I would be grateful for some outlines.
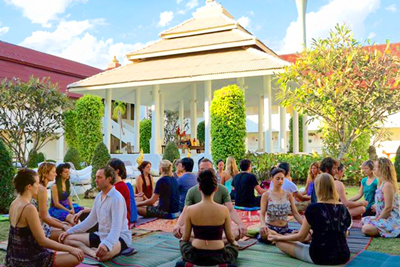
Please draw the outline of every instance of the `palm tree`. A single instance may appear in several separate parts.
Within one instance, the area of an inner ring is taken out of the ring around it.
[[[123,149],[122,148],[122,140],[123,128],[122,117],[126,112],[126,104],[120,101],[115,101],[114,104],[113,113],[112,118],[113,116],[113,119],[117,120],[120,126],[119,146],[119,150]]]

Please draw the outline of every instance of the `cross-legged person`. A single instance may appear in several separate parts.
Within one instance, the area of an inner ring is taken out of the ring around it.
[[[35,171],[28,169],[23,169],[19,171],[14,179],[14,187],[19,195],[12,203],[10,207],[10,227],[5,264],[6,267],[50,267],[54,266],[63,267],[71,267],[76,266],[84,259],[84,254],[82,250],[69,246],[58,243],[46,237],[41,224],[38,213],[35,207],[30,203],[32,196],[38,194],[39,186],[39,177]]]
[[[181,160],[181,166],[182,176],[177,179],[178,183],[179,193],[180,197],[179,198],[179,207],[180,211],[182,211],[185,204],[185,200],[188,190],[194,186],[197,185],[197,180],[196,175],[192,172],[194,164],[194,162],[192,158],[186,157]]]
[[[375,195],[376,215],[364,217],[362,220],[363,225],[362,230],[363,233],[369,236],[379,236],[389,238],[400,237],[400,223],[398,187],[396,171],[392,162],[387,158],[380,158],[375,162],[374,173],[379,178],[379,185]]]
[[[127,215],[127,210],[125,200],[121,194],[117,191],[113,185],[115,183],[116,175],[115,170],[110,167],[102,167],[96,173],[96,186],[100,191],[95,199],[93,207],[88,217],[81,223],[69,229],[60,236],[60,242],[82,249],[88,255],[102,261],[106,261],[118,255],[131,245],[132,234],[128,228]],[[92,233],[85,233],[91,228],[98,223],[98,232]]]
[[[278,248],[291,256],[306,262],[322,265],[341,265],[347,262],[350,257],[350,251],[346,239],[347,235],[347,231],[351,223],[351,217],[346,207],[340,203],[333,178],[330,174],[324,173],[317,176],[315,182],[315,186],[318,202],[310,204],[307,208],[301,229],[298,233],[287,235],[269,235],[268,239],[275,242]],[[310,228],[313,232],[310,246],[299,242],[304,241],[308,235]]]
[[[186,225],[182,239],[180,242],[180,248],[183,260],[198,265],[234,264],[238,256],[239,248],[233,236],[231,229],[231,221],[228,209],[224,206],[214,202],[214,195],[217,190],[217,179],[214,170],[206,170],[199,173],[198,180],[202,198],[201,202],[190,206],[186,208],[185,225]],[[229,244],[225,245],[222,239],[224,231]],[[194,233],[194,239],[190,242],[192,229]]]
[[[225,186],[228,190],[229,194],[231,193],[232,189],[232,185],[233,177],[239,173],[239,171],[237,167],[236,161],[234,157],[228,157],[226,160],[226,166],[225,170],[222,174],[221,179],[221,184]]]
[[[288,227],[288,215],[292,214],[299,223],[302,224],[303,220],[297,210],[292,194],[282,189],[282,186],[284,182],[284,170],[279,168],[273,167],[270,172],[270,174],[274,187],[262,195],[261,203],[260,220],[261,225],[259,238],[257,239],[262,242],[266,242],[269,234],[279,234],[283,235],[292,233],[294,231]]]
[[[251,160],[245,159],[240,162],[241,173],[237,174],[233,179],[232,185],[232,189],[235,193],[235,205],[237,206],[250,208],[253,207],[260,207],[261,196],[255,197],[254,191],[256,191],[261,195],[267,190],[261,188],[259,184],[255,175],[251,173]]]
[[[157,181],[154,192],[151,198],[137,203],[138,211],[139,215],[149,218],[156,217],[158,218],[171,219],[176,217],[179,210],[179,195],[178,184],[177,179],[173,177],[172,168],[172,163],[167,160],[162,160],[159,165],[159,170],[161,178]],[[158,206],[152,206],[158,201]]]
[[[242,221],[239,217],[233,206],[229,193],[226,187],[221,184],[217,184],[217,190],[214,195],[214,202],[226,206],[228,209],[232,220],[235,224],[232,227],[232,231],[234,235],[235,240],[239,240],[246,235],[247,231],[246,227]],[[174,228],[173,232],[176,238],[181,238],[184,231],[185,223],[185,214],[186,208],[190,206],[201,202],[202,197],[199,185],[196,185],[189,190],[187,194],[185,202],[185,206]],[[206,170],[213,170],[213,164],[208,158],[203,158],[199,164],[199,173]]]
[[[152,197],[154,189],[154,180],[151,174],[150,175],[151,169],[152,164],[148,161],[143,161],[138,168],[141,174],[136,178],[135,193],[135,197],[137,198],[136,202],[144,200],[149,199]]]
[[[311,202],[313,203],[317,201],[316,198],[315,194],[313,194],[315,178],[321,173],[319,164],[320,166],[319,162],[314,162],[310,165],[309,169],[304,192],[301,194],[306,195],[311,197]]]

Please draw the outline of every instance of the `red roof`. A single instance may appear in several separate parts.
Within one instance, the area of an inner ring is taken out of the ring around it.
[[[46,77],[50,77],[52,83],[58,83],[60,90],[72,98],[79,98],[80,95],[67,92],[67,85],[102,72],[102,70],[100,69],[52,55],[40,52],[27,48],[0,41],[0,79],[17,77],[23,81],[27,81],[32,76],[40,78]]]
[[[291,63],[295,63],[297,58],[299,54],[297,53],[293,53],[295,54],[289,54],[279,55],[280,58]],[[392,52],[393,53],[397,56],[400,57],[400,43],[393,43],[389,45]],[[365,46],[364,49],[374,49],[378,50],[382,52],[385,50],[387,45],[385,44],[381,44],[379,45]]]

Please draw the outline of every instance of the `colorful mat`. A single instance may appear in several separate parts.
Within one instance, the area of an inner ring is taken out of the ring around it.
[[[146,230],[159,231],[171,233],[173,230],[176,224],[178,219],[157,219],[155,220],[141,225],[136,229],[142,229]]]
[[[157,218],[145,218],[141,216],[139,216],[137,221],[135,223],[131,223],[131,226],[134,227],[138,227],[144,224],[157,220]]]
[[[363,251],[363,252],[349,262],[346,266],[347,267],[354,267],[358,266],[369,267],[400,267],[400,256],[395,256],[387,254],[369,251]]]

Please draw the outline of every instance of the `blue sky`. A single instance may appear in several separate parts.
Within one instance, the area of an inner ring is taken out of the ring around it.
[[[126,64],[125,54],[157,40],[160,32],[189,19],[197,8],[205,4],[206,0],[49,0],[0,0],[0,40],[24,46],[104,69],[115,54],[122,64]],[[347,23],[352,27],[356,38],[360,41],[370,38],[374,43],[385,43],[386,38],[393,42],[400,42],[400,2],[396,0],[309,0],[307,8],[307,37],[309,46],[311,38],[325,37],[336,23]],[[221,4],[245,27],[268,46],[279,54],[294,52],[299,49],[300,39],[297,20],[297,10],[294,0],[216,0]]]

